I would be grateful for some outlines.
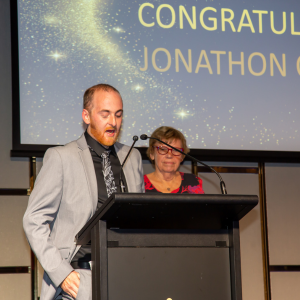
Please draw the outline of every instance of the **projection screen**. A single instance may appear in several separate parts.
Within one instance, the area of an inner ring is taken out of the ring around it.
[[[164,125],[175,127],[185,135],[190,148],[205,150],[246,150],[282,152],[299,151],[300,106],[299,95],[300,80],[300,13],[298,1],[288,0],[284,1],[192,0],[179,1],[175,0],[151,1],[133,0],[57,0],[31,1],[23,0],[17,2],[18,40],[18,82],[19,136],[19,150],[24,146],[34,149],[39,145],[45,146],[65,144],[79,137],[84,130],[81,117],[83,92],[89,87],[98,83],[109,83],[120,91],[124,104],[124,117],[120,143],[131,144],[133,135],[150,134],[158,127]],[[136,145],[140,147],[148,144],[140,140]]]

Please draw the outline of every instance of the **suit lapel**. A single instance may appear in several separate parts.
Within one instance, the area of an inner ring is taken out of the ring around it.
[[[90,152],[85,139],[84,134],[77,140],[78,147],[78,151],[84,168],[87,181],[90,195],[92,203],[93,203],[93,207],[92,216],[96,210],[98,198],[97,196],[98,192],[97,186],[97,182],[93,161]]]
[[[129,156],[127,160],[123,169],[126,181],[128,188],[128,192],[136,192],[136,187],[135,183],[133,167],[131,163],[130,156]],[[124,161],[129,149],[127,151],[122,148],[124,148],[122,144],[118,143],[115,143],[114,146],[121,165],[123,162]]]

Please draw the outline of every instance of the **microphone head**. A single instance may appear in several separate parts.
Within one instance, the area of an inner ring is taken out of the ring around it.
[[[141,140],[147,140],[148,136],[146,134],[142,134],[140,137]]]
[[[136,136],[133,136],[133,141],[136,141],[134,142],[138,141],[138,136],[134,135]]]

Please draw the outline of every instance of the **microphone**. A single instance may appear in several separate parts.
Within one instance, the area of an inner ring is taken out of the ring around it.
[[[140,137],[141,140],[148,140],[146,139],[151,138],[146,135],[147,134],[142,134]]]
[[[208,165],[191,156],[168,144],[159,139],[147,136],[146,134],[143,134],[140,136],[141,140],[154,139],[160,142],[161,143],[166,145],[175,150],[188,157],[193,161],[197,163],[199,163],[213,171],[218,177],[220,181],[220,186],[222,194],[227,194],[225,183],[222,178],[220,174],[218,172]]]
[[[122,171],[126,161],[128,157],[132,150],[132,149],[137,141],[138,141],[138,136],[134,135],[136,136],[133,136],[133,141],[134,141],[125,158],[120,168],[120,175],[119,184],[121,192],[124,193],[126,192],[126,190],[122,177]]]

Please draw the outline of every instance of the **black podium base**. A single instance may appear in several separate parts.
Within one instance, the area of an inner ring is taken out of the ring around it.
[[[231,300],[230,279],[229,248],[108,248],[108,294],[109,300],[168,300],[166,299],[179,300],[219,299],[226,300]]]

